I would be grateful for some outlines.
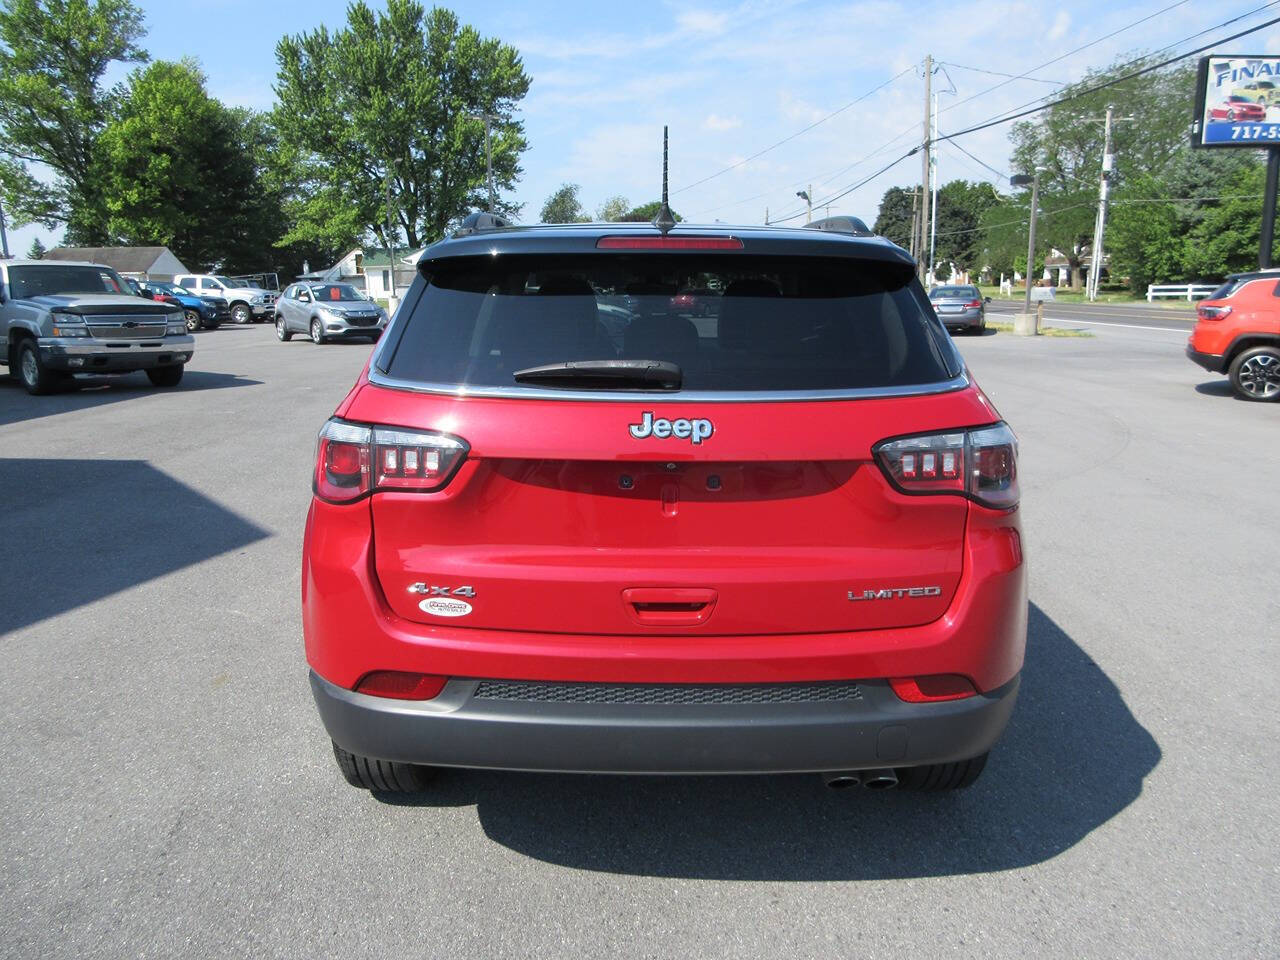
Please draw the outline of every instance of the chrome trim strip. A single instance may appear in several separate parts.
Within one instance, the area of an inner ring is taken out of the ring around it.
[[[516,398],[530,400],[604,401],[657,404],[676,403],[783,402],[911,397],[952,392],[967,388],[971,382],[965,371],[949,380],[917,385],[801,391],[589,391],[548,390],[531,387],[486,387],[468,388],[447,384],[414,382],[390,377],[371,366],[368,380],[377,386],[409,392],[465,398]]]

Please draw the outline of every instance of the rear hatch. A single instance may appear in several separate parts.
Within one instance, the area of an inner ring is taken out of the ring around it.
[[[614,635],[679,634],[727,635],[841,631],[923,624],[943,615],[961,576],[967,502],[959,496],[910,497],[895,490],[873,459],[872,447],[887,437],[993,421],[978,392],[965,386],[959,362],[905,262],[741,254],[469,257],[429,265],[430,281],[383,351],[370,379],[343,413],[347,420],[450,433],[468,444],[467,460],[444,489],[431,493],[377,491],[371,499],[377,577],[394,612],[417,623],[518,631]],[[646,392],[633,382],[574,389],[572,376],[539,383],[514,374],[545,364],[601,360],[651,361],[679,365],[680,389]],[[704,291],[696,317],[674,294],[692,286]]]

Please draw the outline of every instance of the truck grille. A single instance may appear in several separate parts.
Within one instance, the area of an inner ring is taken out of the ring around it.
[[[494,680],[483,680],[473,696],[478,699],[554,703],[629,704],[650,704],[654,705],[802,703],[861,700],[862,694],[856,683],[846,681],[785,684],[725,684],[703,685],[669,684],[619,684]]]
[[[127,315],[91,315],[84,318],[91,336],[106,340],[134,340],[163,338],[166,331],[166,315],[146,314],[131,314]]]

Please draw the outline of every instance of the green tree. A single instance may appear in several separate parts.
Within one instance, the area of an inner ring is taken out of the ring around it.
[[[325,208],[337,210],[369,232],[383,235],[387,209],[385,184],[392,186],[391,214],[412,247],[437,238],[470,210],[487,204],[484,122],[474,117],[487,113],[492,119],[491,145],[494,180],[498,191],[511,190],[520,175],[519,156],[526,146],[522,123],[513,117],[530,84],[518,52],[511,46],[485,38],[446,9],[427,10],[415,0],[388,0],[386,12],[376,12],[361,0],[348,6],[346,26],[332,33],[325,28],[281,39],[276,47],[278,106],[275,121],[284,148],[298,151],[300,167],[325,200],[307,216],[313,228]],[[497,213],[514,213],[512,204],[499,200]]]
[[[607,198],[596,211],[596,219],[601,222],[620,222],[630,208],[629,203],[626,198],[618,195]]]
[[[590,219],[583,208],[578,196],[580,188],[577,184],[565,183],[546,199],[540,214],[540,222],[548,224],[560,224],[586,222]]]
[[[260,182],[252,143],[254,118],[246,111],[232,111],[206,94],[204,77],[193,62],[159,62],[132,73],[118,98],[118,112],[98,138],[94,169],[104,191],[105,233],[112,240],[127,244],[169,246],[182,261],[203,266],[218,264],[229,271],[269,267],[273,234],[280,231],[280,220]]]
[[[38,260],[43,259],[47,251],[43,244],[38,237],[33,239],[32,243],[27,254],[27,258],[33,260]]]
[[[1036,231],[1048,247],[1059,249],[1068,259],[1072,288],[1081,285],[1081,270],[1093,232],[1104,135],[1102,119],[1109,104],[1117,106],[1116,117],[1138,117],[1136,123],[1120,118],[1112,127],[1112,145],[1119,180],[1159,171],[1186,141],[1188,119],[1194,86],[1194,65],[1183,64],[1126,80],[1106,89],[1083,94],[1040,113],[1035,118],[1015,124],[1011,132],[1014,170],[1030,173],[1037,164],[1046,167],[1040,178],[1041,206],[1045,213]],[[1142,60],[1121,67],[1119,63],[1103,70],[1092,71],[1060,93],[1069,96],[1118,77],[1150,61]]]
[[[102,89],[101,80],[111,63],[145,62],[147,56],[138,43],[145,34],[142,12],[128,0],[5,0],[0,7],[0,181],[5,207],[16,225],[37,222],[51,227],[58,223],[68,223],[68,240],[75,244],[101,239],[102,187],[93,170],[97,138],[112,112],[113,93]],[[48,184],[32,174],[32,165],[45,168],[51,176]]]
[[[655,200],[632,209],[622,216],[618,222],[651,222],[657,215],[661,207],[661,200]],[[672,214],[675,221],[680,222],[683,218],[673,210]]]
[[[1220,195],[1226,199],[1207,203],[1201,213],[1200,222],[1189,230],[1186,242],[1186,264],[1188,276],[1195,279],[1220,280],[1230,273],[1255,268],[1258,262],[1261,233],[1262,199],[1265,180],[1265,166],[1255,163],[1239,170],[1224,184]]]
[[[912,246],[911,235],[914,223],[913,200],[919,193],[919,185],[910,188],[892,187],[887,190],[882,198],[873,230],[877,235],[885,237],[905,249],[910,250]]]
[[[973,183],[963,180],[954,180],[939,188],[938,195],[935,261],[939,263],[954,263],[958,270],[977,271],[986,266],[981,234],[981,219],[984,212],[998,204],[1000,200],[991,184],[985,182]]]

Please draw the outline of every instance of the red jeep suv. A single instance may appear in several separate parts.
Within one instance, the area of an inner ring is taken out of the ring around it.
[[[1280,272],[1269,270],[1233,275],[1197,307],[1197,322],[1188,341],[1186,352],[1192,361],[1213,373],[1226,374],[1234,393],[1244,400],[1280,402]]]
[[[970,375],[918,282],[910,256],[886,240],[801,229],[595,225],[471,230],[427,249],[406,298],[363,374],[319,434],[302,563],[303,624],[313,692],[341,769],[351,784],[379,791],[421,790],[435,767],[654,774],[819,772],[834,786],[957,788],[973,782],[1013,711],[1025,646],[1027,601],[1014,435]],[[701,311],[688,310],[678,292],[698,288]]]

